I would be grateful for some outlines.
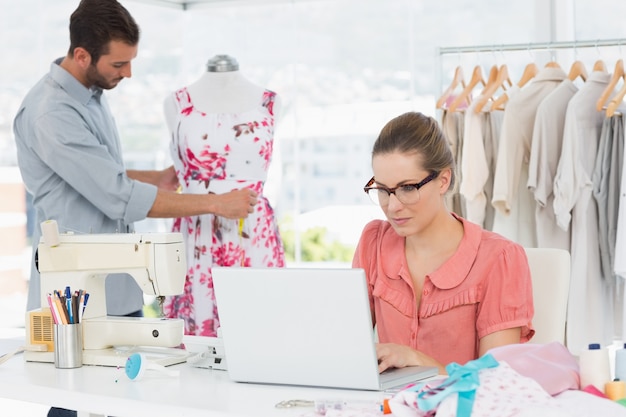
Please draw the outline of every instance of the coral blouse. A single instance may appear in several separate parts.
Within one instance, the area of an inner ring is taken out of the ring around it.
[[[534,313],[530,272],[524,249],[518,244],[455,215],[464,225],[464,235],[455,254],[435,271],[425,277],[420,306],[416,305],[416,299],[405,253],[405,239],[397,234],[386,220],[374,220],[367,224],[363,231],[353,259],[353,267],[365,269],[367,278],[371,309],[376,324],[380,343],[402,344],[423,352],[445,365],[451,362],[463,364],[478,357],[480,339],[488,334],[510,328],[521,327],[521,342],[527,342],[535,334],[531,322]]]

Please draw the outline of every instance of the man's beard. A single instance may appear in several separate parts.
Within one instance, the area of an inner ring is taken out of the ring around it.
[[[107,90],[111,89],[117,86],[117,85],[123,78],[119,78],[118,80],[111,82],[102,76],[98,71],[95,65],[92,64],[88,67],[87,76],[88,85],[95,86]]]

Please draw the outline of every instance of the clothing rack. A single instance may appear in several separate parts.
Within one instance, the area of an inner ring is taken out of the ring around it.
[[[499,44],[466,46],[438,47],[435,59],[437,68],[439,69],[435,75],[437,86],[442,86],[443,55],[458,55],[472,53],[478,54],[488,52],[493,53],[497,53],[513,51],[532,51],[549,52],[551,55],[551,61],[555,60],[554,54],[556,50],[586,48],[590,48],[609,47],[616,46],[620,48],[620,55],[622,45],[626,46],[626,38],[617,38],[613,39],[582,40],[566,41],[536,42],[525,43]]]
[[[569,49],[595,47],[616,46],[626,45],[626,38],[618,39],[607,39],[576,41],[560,41],[532,43],[501,44],[449,47],[439,47],[438,55],[465,53],[496,52],[511,51],[521,51],[526,50],[531,51],[543,50],[550,51],[558,49]]]

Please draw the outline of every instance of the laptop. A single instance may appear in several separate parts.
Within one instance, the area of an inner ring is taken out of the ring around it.
[[[437,368],[422,366],[391,369],[379,374],[375,349],[375,337],[371,319],[365,274],[363,269],[263,268],[215,267],[212,271],[214,287],[229,377],[238,382],[291,385],[381,391],[400,389],[410,383],[437,375]]]

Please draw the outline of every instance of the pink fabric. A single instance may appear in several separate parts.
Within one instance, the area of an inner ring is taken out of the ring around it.
[[[419,350],[445,364],[453,362],[463,364],[478,357],[479,339],[491,333],[509,328],[522,327],[520,342],[528,341],[534,333],[530,322],[534,312],[532,301],[532,287],[528,263],[524,250],[521,246],[494,233],[484,230],[475,224],[458,217],[464,227],[464,236],[455,254],[437,270],[426,276],[419,311],[416,304],[413,286],[404,251],[404,238],[398,235],[387,221],[375,220],[366,225],[359,242],[352,265],[365,269],[369,287],[371,309],[374,315],[380,342],[402,344]]]
[[[567,390],[580,388],[580,379],[578,361],[561,343],[553,342],[546,344],[517,344],[498,347],[488,351],[500,362],[505,362],[522,375],[534,379],[551,395],[555,395]]]
[[[520,412],[529,407],[536,407],[544,409],[554,408],[551,404],[552,398],[532,379],[521,376],[505,363],[501,363],[495,368],[484,369],[480,371],[480,385],[477,390],[471,414],[472,417],[516,416]],[[402,391],[389,401],[393,415],[399,417],[424,417],[432,415],[418,409],[416,399],[418,393],[409,391]],[[447,397],[439,404],[435,416],[440,417],[456,417],[458,394],[454,394]]]
[[[476,392],[476,396],[472,412],[472,417],[606,417],[626,417],[626,408],[616,402],[579,390],[567,390],[555,396],[550,396],[534,378],[530,378],[522,375],[505,362],[501,362],[498,367],[480,371],[480,385]],[[415,391],[404,390],[396,394],[389,402],[393,417],[455,417],[457,398],[456,394],[445,398],[436,410],[425,412],[417,408]]]
[[[601,398],[608,399],[608,397],[601,391],[593,385],[588,385],[584,387],[581,390],[587,393]]]

